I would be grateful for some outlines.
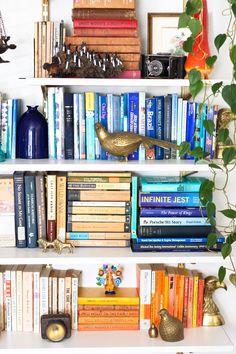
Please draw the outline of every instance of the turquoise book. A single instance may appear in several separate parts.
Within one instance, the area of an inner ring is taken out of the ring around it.
[[[137,220],[138,214],[137,216],[138,210],[138,177],[136,176],[132,176],[132,190],[131,209],[131,237],[132,239],[136,239],[137,237]]]
[[[193,192],[199,192],[200,187],[205,178],[201,177],[187,177],[183,178],[176,176],[149,176],[147,177],[142,177],[141,180],[141,191],[144,192],[182,192],[186,193]]]

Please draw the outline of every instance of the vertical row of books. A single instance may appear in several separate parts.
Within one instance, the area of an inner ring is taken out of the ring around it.
[[[60,270],[42,265],[13,265],[5,266],[1,265],[0,270],[0,330],[5,330],[11,332],[30,332],[39,333],[40,329],[40,319],[43,314],[50,314],[65,313],[71,315],[71,325],[72,329],[77,329],[78,319],[78,295],[80,271],[74,269]]]
[[[20,113],[20,99],[7,99],[4,94],[0,94],[0,142],[2,150],[5,154],[5,157],[9,159],[16,159],[16,144],[17,124],[19,119]]]
[[[141,74],[140,69],[140,58],[141,50],[140,39],[137,32],[138,24],[135,12],[135,0],[112,0],[108,2],[104,0],[98,0],[94,1],[90,0],[75,0],[72,11],[73,29],[73,36],[66,37],[66,44],[78,47],[84,42],[88,45],[89,49],[99,53],[117,53],[124,65],[124,72],[118,77],[123,78],[140,78]]]

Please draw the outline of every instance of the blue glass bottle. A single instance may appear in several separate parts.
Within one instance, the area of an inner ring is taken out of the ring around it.
[[[45,118],[38,110],[38,106],[33,107],[27,106],[28,110],[20,117],[19,122],[17,127],[16,150],[16,157],[24,159],[41,159],[48,158],[48,126],[47,122]]]

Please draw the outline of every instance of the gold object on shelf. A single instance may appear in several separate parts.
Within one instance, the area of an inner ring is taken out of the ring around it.
[[[218,136],[218,132],[219,134],[220,129],[229,129],[229,126],[232,121],[233,117],[231,110],[228,108],[223,108],[219,110],[217,116],[217,122],[216,131]],[[232,147],[236,148],[236,146],[230,137],[228,137],[228,138],[225,145],[218,143],[216,147],[216,158],[218,159],[222,159],[222,156],[224,149]]]
[[[46,331],[46,335],[48,339],[54,342],[58,342],[62,340],[66,335],[66,331],[65,327],[62,323],[58,322],[59,323],[52,323],[47,327]]]
[[[180,341],[184,339],[184,330],[182,322],[178,319],[171,315],[169,313],[166,309],[161,309],[159,312],[161,319],[159,327],[159,331],[161,338],[165,341],[171,342],[175,342]]]
[[[95,130],[99,140],[102,146],[106,151],[112,155],[125,158],[125,161],[128,161],[128,156],[133,152],[138,149],[141,144],[147,149],[154,145],[167,149],[171,148],[172,149],[179,150],[179,146],[165,141],[152,138],[128,132],[121,132],[111,133],[107,132],[105,128],[101,124],[97,122],[95,125]]]
[[[115,284],[112,273],[111,272],[107,272],[106,275],[105,289],[105,293],[112,294],[110,293],[114,293],[115,288]]]
[[[154,323],[152,323],[150,329],[149,327],[148,333],[150,338],[157,338],[158,336],[158,330]]]
[[[55,251],[59,254],[61,254],[63,250],[63,249],[68,248],[69,252],[72,253],[73,253],[74,246],[70,243],[64,243],[57,239],[51,242],[47,241],[43,239],[40,239],[36,242],[38,242],[39,247],[43,248],[43,252],[46,252],[47,250],[47,248],[49,248],[53,247]]]
[[[204,302],[203,307],[203,326],[220,326],[224,324],[224,320],[217,306],[213,300],[212,296],[213,296],[214,291],[220,288],[227,290],[227,285],[223,282],[219,282],[218,278],[214,276],[208,276],[205,280]]]
[[[42,21],[47,21],[45,22],[49,21],[49,0],[42,0]]]

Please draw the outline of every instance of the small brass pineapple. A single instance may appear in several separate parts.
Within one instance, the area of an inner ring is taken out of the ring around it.
[[[161,319],[159,327],[159,331],[161,338],[165,341],[171,342],[175,342],[180,341],[184,339],[184,330],[182,322],[178,319],[171,315],[170,315],[166,309],[161,309],[159,312]]]

